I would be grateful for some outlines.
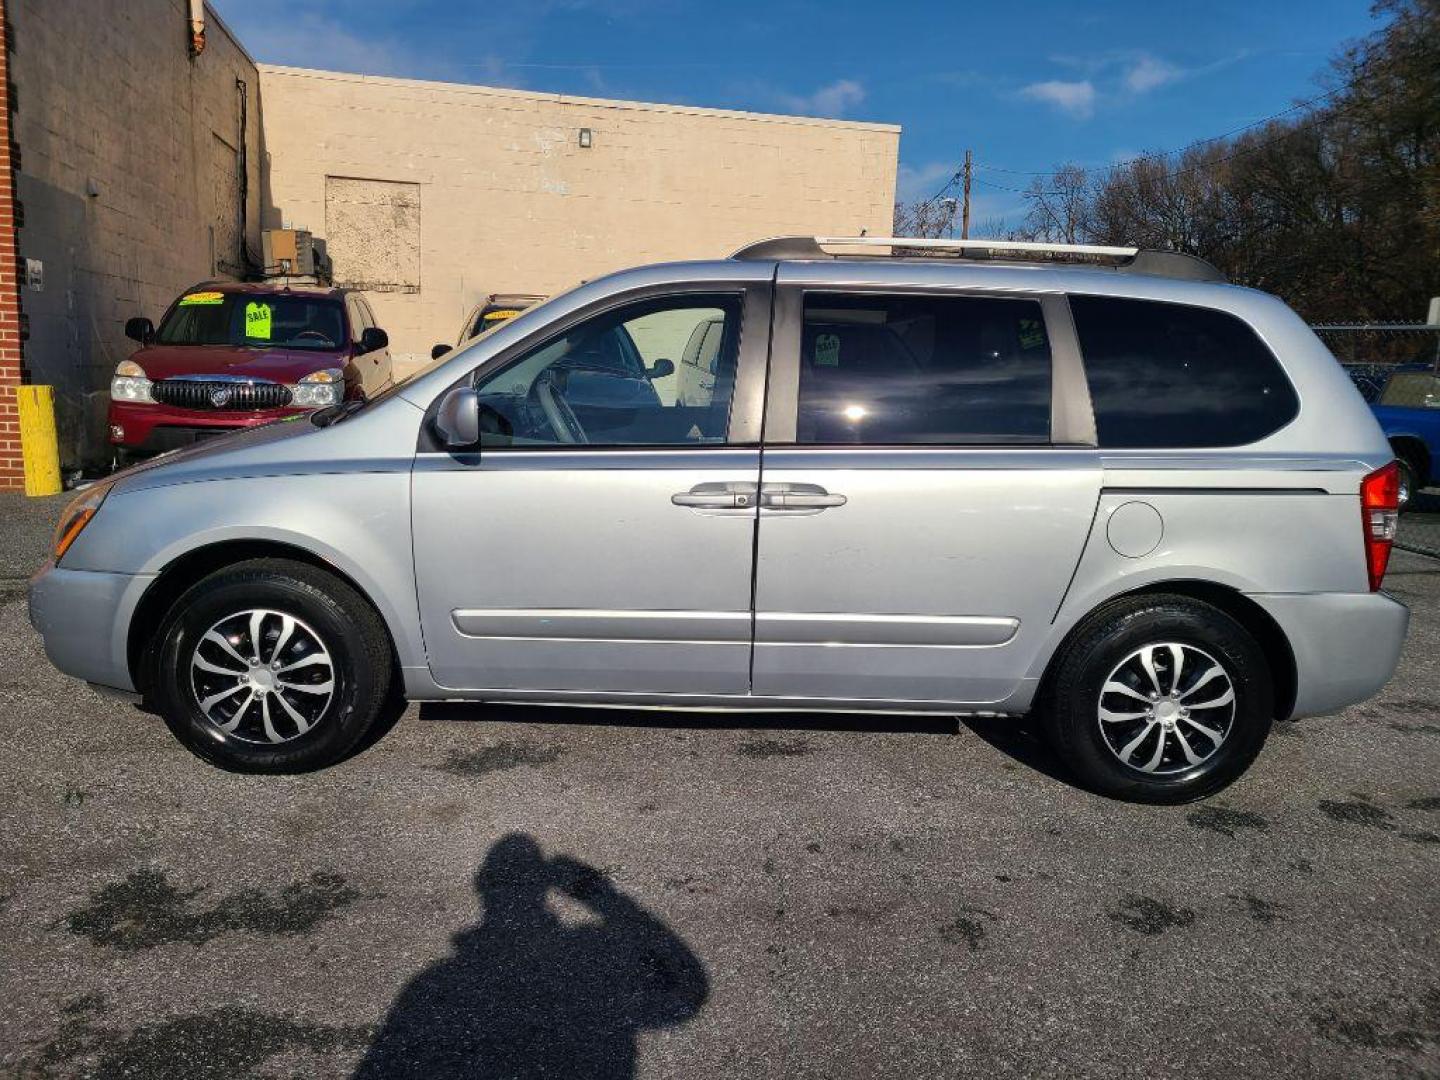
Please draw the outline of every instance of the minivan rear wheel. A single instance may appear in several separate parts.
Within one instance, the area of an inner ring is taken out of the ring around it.
[[[1057,750],[1087,786],[1106,795],[1139,802],[1180,803],[1205,797],[1225,787],[1248,768],[1265,742],[1273,719],[1274,689],[1266,658],[1258,642],[1238,621],[1217,607],[1188,597],[1156,594],[1123,599],[1092,614],[1075,633],[1059,661],[1045,698],[1046,723]]]
[[[152,693],[172,732],[187,748],[206,761],[230,771],[254,773],[294,773],[322,768],[345,758],[382,719],[391,696],[392,662],[388,635],[377,613],[351,586],[332,575],[306,564],[274,559],[244,561],[211,574],[187,590],[173,606],[162,625]]]

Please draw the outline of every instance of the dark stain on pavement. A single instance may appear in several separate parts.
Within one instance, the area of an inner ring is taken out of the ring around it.
[[[1312,1014],[1311,1022],[1322,1037],[1340,1044],[1369,1050],[1398,1051],[1414,1054],[1429,1046],[1440,1044],[1440,989],[1433,986],[1414,997],[1391,996],[1364,1005],[1338,997]]]
[[[372,1028],[332,1026],[240,1007],[178,1016],[138,1026],[127,1033],[95,1026],[95,1019],[106,1010],[100,995],[87,995],[62,1008],[63,1022],[52,1039],[21,1067],[21,1075],[42,1077],[77,1074],[101,1080],[141,1077],[151,1080],[217,1080],[258,1076],[262,1067],[272,1058],[307,1051],[320,1055],[367,1046],[374,1034]]]
[[[1399,835],[1406,840],[1425,845],[1440,845],[1440,834],[1428,831],[1402,831]]]
[[[1404,734],[1440,735],[1440,724],[1414,724],[1395,722],[1391,722],[1386,725],[1391,730]]]
[[[738,747],[736,752],[742,756],[753,758],[790,757],[807,755],[813,752],[810,744],[807,740],[800,738],[786,740],[763,738],[742,743]]]
[[[1318,808],[1333,820],[1347,824],[1354,824],[1389,831],[1396,827],[1387,811],[1370,803],[1357,800],[1323,800],[1318,803]]]
[[[1265,818],[1254,812],[1213,805],[1205,805],[1187,814],[1187,822],[1194,828],[1212,831],[1233,838],[1239,830],[1250,829],[1263,832],[1268,830],[1269,824]]]
[[[875,905],[838,905],[827,907],[825,914],[829,919],[859,927],[873,927],[878,925],[896,911],[899,905],[895,903],[883,903]]]
[[[995,913],[976,907],[962,907],[959,912],[956,919],[940,927],[939,933],[943,941],[956,945],[963,944],[972,952],[978,952],[987,935],[987,922],[992,923],[998,921],[998,917]]]
[[[1173,906],[1147,896],[1131,893],[1122,899],[1117,910],[1107,913],[1109,918],[1138,933],[1150,936],[1159,935],[1169,929],[1189,926],[1195,921],[1196,915],[1192,909]]]
[[[452,751],[442,769],[457,776],[476,777],[526,766],[538,767],[554,763],[564,754],[563,746],[553,744],[547,745],[529,741],[505,741],[470,752]]]
[[[1287,917],[1283,914],[1287,906],[1278,902],[1265,899],[1248,893],[1229,894],[1230,899],[1236,901],[1250,918],[1256,922],[1267,925],[1278,921],[1282,921]]]
[[[227,894],[206,909],[191,904],[204,891],[203,887],[184,892],[171,883],[164,872],[143,868],[96,891],[85,905],[71,912],[61,920],[72,933],[88,938],[93,944],[130,952],[180,942],[200,945],[229,931],[246,931],[269,935],[305,935],[361,895],[339,875],[316,872],[304,881],[290,883],[273,894],[254,887]]]
[[[1410,809],[1426,811],[1440,811],[1440,795],[1412,799],[1406,803],[1406,807]]]
[[[1433,699],[1417,698],[1406,698],[1379,702],[1386,710],[1414,715],[1435,715],[1437,711],[1436,703]]]

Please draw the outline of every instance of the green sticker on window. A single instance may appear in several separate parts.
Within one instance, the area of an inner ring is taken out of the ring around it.
[[[816,366],[839,366],[840,360],[840,339],[838,335],[826,333],[817,335],[816,340],[814,361]]]
[[[1029,319],[1020,319],[1018,326],[1018,333],[1019,343],[1022,349],[1030,349],[1044,346],[1046,339],[1043,325],[1039,320]]]
[[[251,339],[270,341],[272,334],[272,308],[268,303],[252,301],[246,304],[245,313],[245,336]]]

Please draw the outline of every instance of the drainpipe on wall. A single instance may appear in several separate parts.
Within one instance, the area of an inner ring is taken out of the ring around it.
[[[206,43],[205,34],[205,21],[204,0],[189,0],[189,28],[190,32],[189,55],[193,58],[198,56],[204,51]]]

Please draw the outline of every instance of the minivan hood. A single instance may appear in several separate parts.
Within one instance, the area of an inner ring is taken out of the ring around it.
[[[142,368],[149,379],[154,380],[197,375],[220,375],[246,377],[284,383],[294,383],[304,376],[323,369],[345,367],[344,350],[320,350],[233,346],[177,346],[153,345],[138,350],[129,358]]]
[[[115,474],[118,492],[133,492],[172,484],[266,476],[312,476],[321,484],[325,475],[350,472],[381,472],[408,471],[412,465],[423,411],[395,394],[331,425],[316,425],[313,413],[297,414],[253,428],[243,429],[156,457]]]

